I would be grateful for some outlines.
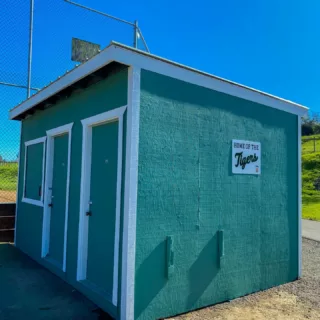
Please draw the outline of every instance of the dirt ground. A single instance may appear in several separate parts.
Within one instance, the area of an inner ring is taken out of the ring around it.
[[[0,190],[0,203],[15,202],[16,200],[16,191],[8,191]]]
[[[172,320],[207,320],[211,319],[222,320],[295,320],[309,319],[320,320],[320,242],[303,239],[303,270],[302,279],[297,281],[264,291],[211,307],[206,308],[183,315],[170,318]]]

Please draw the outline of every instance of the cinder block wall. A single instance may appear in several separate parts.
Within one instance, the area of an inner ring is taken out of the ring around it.
[[[135,315],[136,319],[155,319],[177,314],[237,297],[294,280],[298,275],[298,200],[297,117],[291,114],[143,70],[141,76],[141,94],[138,189],[136,254]],[[231,139],[259,141],[262,149],[261,176],[245,175],[233,175],[231,171]],[[172,236],[174,257],[172,273],[168,280],[166,263],[167,251],[166,236]],[[217,230],[224,230],[225,256],[219,260]]]

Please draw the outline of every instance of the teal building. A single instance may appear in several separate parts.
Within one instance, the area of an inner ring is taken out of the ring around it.
[[[301,199],[300,120],[307,108],[297,104],[114,42],[102,52],[61,77],[10,111],[10,119],[21,121],[21,137],[15,245],[35,260],[69,283],[116,319],[139,320],[160,319],[218,303],[295,280],[301,275]]]

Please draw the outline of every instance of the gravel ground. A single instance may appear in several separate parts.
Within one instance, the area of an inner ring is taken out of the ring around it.
[[[186,314],[171,318],[171,320],[203,320],[207,319],[228,320],[260,320],[265,319],[280,320],[285,320],[320,319],[320,242],[316,242],[311,240],[303,239],[303,274],[300,280],[234,300],[233,301],[206,308]]]

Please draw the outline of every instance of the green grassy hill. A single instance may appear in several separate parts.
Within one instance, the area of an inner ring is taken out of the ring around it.
[[[320,135],[313,135],[311,136],[303,136],[302,139],[302,154],[316,152],[320,152]]]
[[[315,220],[320,220],[320,191],[316,190],[315,184],[319,183],[319,189],[320,187],[320,139],[315,142],[317,152],[312,152],[314,149],[314,141],[310,141],[304,142],[302,144],[302,190],[303,214],[303,218]],[[317,138],[320,138],[318,135]]]
[[[18,164],[16,163],[0,163],[0,190],[16,190],[17,181],[18,169]]]

